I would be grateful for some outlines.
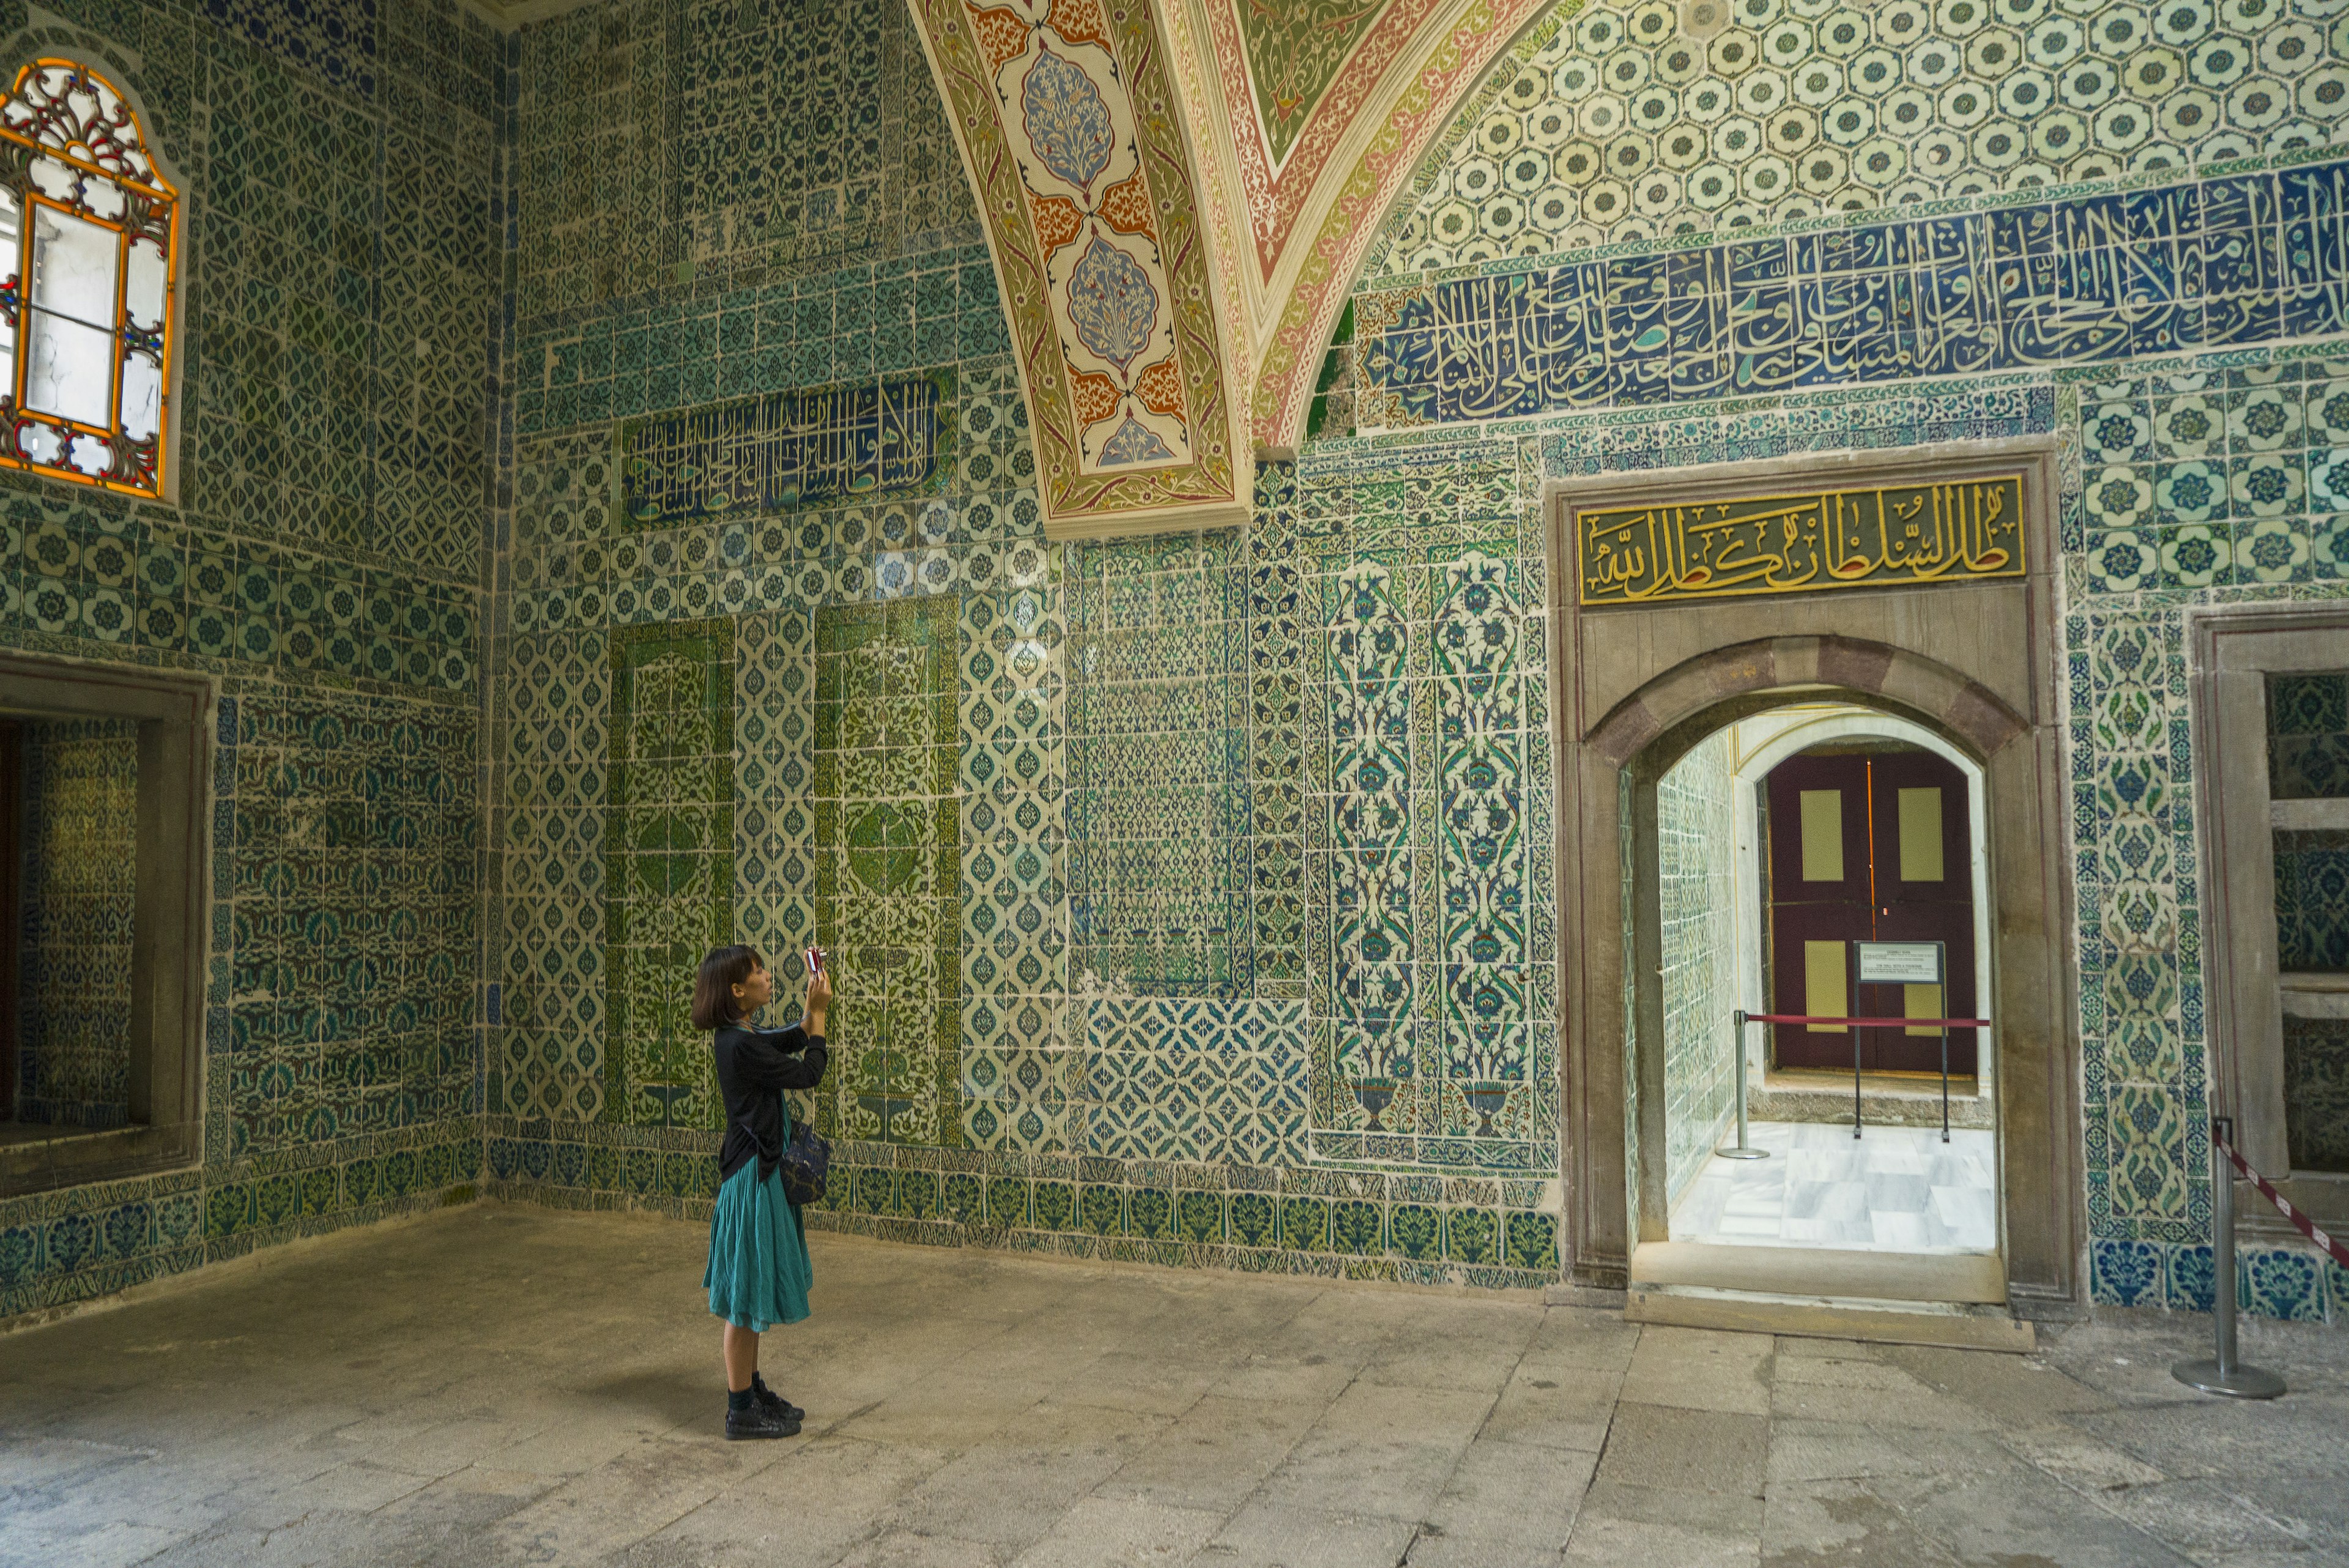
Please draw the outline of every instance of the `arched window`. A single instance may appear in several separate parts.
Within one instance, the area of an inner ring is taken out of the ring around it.
[[[112,85],[80,63],[43,58],[22,68],[0,110],[0,464],[145,495],[162,493],[164,435],[170,402],[179,192],[158,172],[135,111]]]

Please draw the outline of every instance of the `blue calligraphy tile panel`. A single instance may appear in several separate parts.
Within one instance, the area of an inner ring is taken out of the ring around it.
[[[954,403],[954,371],[944,367],[913,378],[865,385],[782,391],[627,424],[621,429],[623,519],[632,528],[658,528],[734,512],[756,512],[929,492],[939,488],[951,462],[951,424],[941,423],[940,410]]]
[[[2349,318],[2349,163],[2334,162],[2142,191],[1592,259],[1364,294],[1357,302],[1362,328],[1355,344],[1364,426],[1475,421],[1553,412],[2121,359],[2339,330]]]

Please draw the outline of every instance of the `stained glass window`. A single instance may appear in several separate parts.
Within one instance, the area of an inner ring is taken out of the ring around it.
[[[156,169],[136,113],[115,87],[80,63],[47,57],[23,67],[0,110],[0,464],[141,494],[160,495],[164,478],[163,442],[169,410],[180,193]]]

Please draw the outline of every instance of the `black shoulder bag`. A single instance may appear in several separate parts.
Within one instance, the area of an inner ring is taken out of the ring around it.
[[[788,1199],[797,1208],[822,1201],[826,1193],[831,1148],[828,1141],[794,1116],[785,1101],[781,1110],[792,1130],[778,1160],[778,1170]]]

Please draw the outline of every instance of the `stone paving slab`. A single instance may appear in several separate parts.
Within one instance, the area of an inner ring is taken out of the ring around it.
[[[2247,1322],[2246,1356],[2285,1372],[2293,1392],[2268,1406],[2209,1401],[2169,1379],[2171,1361],[2206,1349],[2208,1320],[2119,1312],[2051,1334],[2033,1357],[1635,1326],[1601,1309],[1499,1295],[1158,1270],[906,1247],[818,1231],[813,1318],[766,1337],[769,1379],[812,1411],[797,1439],[724,1443],[716,1330],[698,1294],[704,1233],[667,1220],[482,1204],[404,1226],[341,1233],[181,1282],[169,1293],[0,1337],[0,1568],[497,1568],[534,1563],[642,1568],[1516,1568],[1539,1564],[2156,1568],[2349,1568],[2349,1337],[2314,1326]]]

